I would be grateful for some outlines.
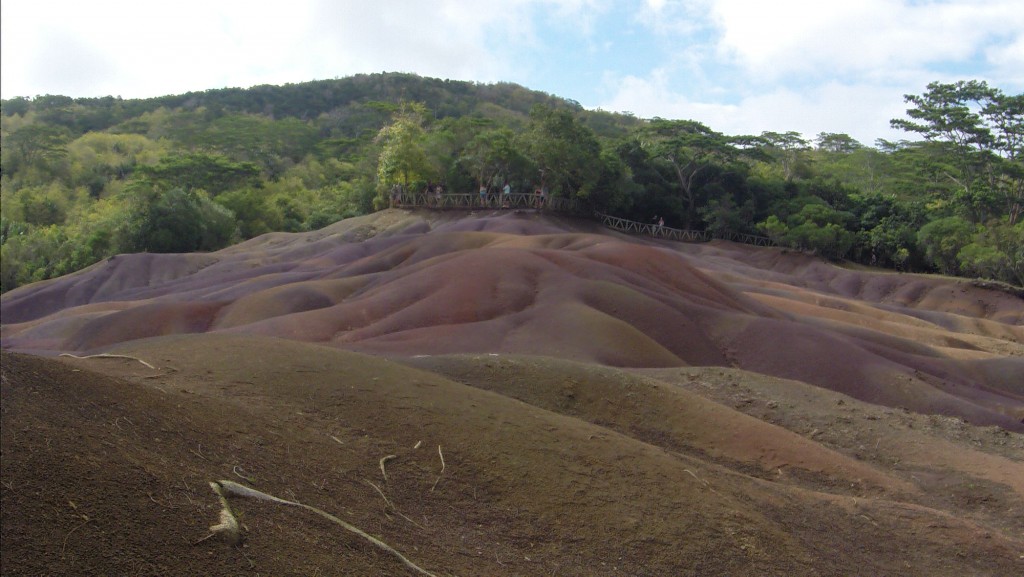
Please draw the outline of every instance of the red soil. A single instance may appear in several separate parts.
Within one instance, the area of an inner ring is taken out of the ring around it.
[[[14,350],[95,352],[120,342],[162,335],[205,332],[264,335],[325,344],[358,351],[397,355],[487,352],[533,354],[626,367],[733,366],[819,385],[868,401],[1024,430],[1024,303],[1020,298],[951,279],[843,269],[804,255],[724,243],[704,245],[654,244],[599,231],[593,225],[526,214],[463,217],[390,211],[305,234],[274,234],[208,255],[122,255],[74,275],[12,291],[2,299],[3,347]]]
[[[392,210],[304,234],[272,234],[208,255],[123,255],[69,276],[3,294],[0,462],[1,574],[393,575],[406,570],[393,558],[308,511],[255,501],[231,501],[243,524],[242,546],[204,538],[220,506],[206,483],[225,478],[323,509],[387,542],[436,575],[1011,575],[1024,571],[1024,300],[953,279],[840,268],[805,255],[725,243],[691,245],[630,238],[581,222],[523,213],[460,216]],[[42,358],[66,352],[129,357]]]

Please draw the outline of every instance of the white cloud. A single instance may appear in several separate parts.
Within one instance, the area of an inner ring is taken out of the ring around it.
[[[319,3],[314,16],[315,25],[310,29],[310,36],[317,39],[314,50],[302,50],[321,62],[320,69],[335,71],[330,76],[344,76],[354,72],[407,71],[429,76],[464,78],[493,75],[497,77],[504,73],[497,55],[506,34],[488,36],[496,16],[488,11],[473,11],[469,3],[448,1],[437,4],[414,1],[372,3],[341,3],[326,1]]]
[[[1020,33],[1013,42],[1000,46],[993,46],[986,49],[986,58],[994,67],[995,84],[1005,83],[1024,88],[1024,33]]]
[[[329,0],[300,0],[264,6],[245,0],[179,0],[173,4],[122,0],[2,0],[0,51],[3,96],[50,94],[143,97],[214,88],[311,81],[379,71],[403,71],[434,77],[484,82],[509,81],[611,110],[629,110],[643,117],[694,118],[728,134],[798,130],[810,137],[818,131],[846,132],[868,144],[878,137],[892,137],[887,120],[904,112],[903,93],[920,93],[930,81],[979,78],[1012,93],[1024,87],[1024,13],[1018,0],[858,0],[646,0],[628,5],[619,0],[386,0],[378,3]]]
[[[601,109],[631,112],[642,118],[661,117],[697,120],[720,132],[731,135],[794,131],[800,132],[806,139],[812,139],[820,132],[846,133],[867,145],[873,145],[877,137],[892,140],[905,138],[904,134],[889,127],[889,120],[902,116],[906,108],[900,95],[894,95],[894,89],[869,85],[851,85],[833,82],[802,92],[781,88],[745,97],[733,104],[692,99],[668,87],[668,75],[663,70],[654,72],[647,78],[629,77],[605,79],[619,87],[615,95],[601,105]]]
[[[1019,38],[1024,34],[1024,10],[1018,1],[999,0],[981,3],[970,0],[917,3],[870,0],[854,2],[825,2],[818,0],[777,0],[773,2],[753,2],[745,0],[715,0],[712,9],[712,16],[721,32],[718,48],[722,56],[733,60],[756,78],[772,80],[789,75],[824,75],[844,72],[873,75],[884,69],[891,75],[945,61],[970,61],[995,38],[1011,34]]]
[[[221,87],[305,81],[379,71],[404,71],[434,77],[481,81],[517,80],[528,84],[533,64],[528,57],[560,48],[562,39],[537,33],[543,23],[557,23],[585,39],[608,9],[608,0],[489,0],[485,5],[475,0],[389,0],[382,2],[299,0],[274,6],[257,5],[241,0],[183,0],[170,4],[117,0],[78,2],[47,0],[3,0],[3,96],[66,93],[78,96],[118,94],[128,97],[152,96]],[[68,69],[82,72],[80,82],[68,82]]]
[[[908,136],[889,127],[889,120],[905,115],[904,93],[921,93],[929,82],[978,78],[1012,93],[1021,89],[1024,72],[1024,12],[1018,0],[943,0],[926,2],[881,0],[850,2],[811,0],[685,0],[651,1],[640,9],[638,21],[670,47],[659,62],[650,63],[647,70],[606,73],[602,109],[630,111],[642,117],[691,118],[729,134],[795,130],[810,138],[822,131],[847,133],[870,146],[877,138],[898,139]],[[703,25],[694,25],[694,19],[703,11]]]

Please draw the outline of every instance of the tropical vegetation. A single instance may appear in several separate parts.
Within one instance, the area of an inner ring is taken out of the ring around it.
[[[909,271],[936,272],[1024,284],[1024,95],[1009,95],[980,81],[929,84],[923,94],[906,96],[907,116],[892,122],[912,138],[867,146],[842,133],[820,133],[810,140],[795,132],[729,136],[693,120],[648,119],[584,108],[574,102],[507,83],[481,84],[424,78],[408,74],[376,74],[290,85],[218,90],[148,99],[80,98],[46,95],[0,102],[0,290],[69,273],[117,253],[210,251],[271,231],[301,232],[386,207],[389,189],[420,190],[437,183],[452,193],[511,185],[518,193],[544,187],[551,195],[579,199],[600,212],[646,222],[658,216],[667,226],[708,231],[723,238],[738,233],[767,236],[780,245],[816,252],[827,257]]]

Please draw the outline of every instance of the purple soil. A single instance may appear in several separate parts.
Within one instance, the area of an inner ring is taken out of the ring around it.
[[[1024,431],[1024,326],[1024,301],[1013,295],[976,287],[954,279],[840,268],[805,255],[719,242],[703,245],[653,243],[599,230],[590,224],[529,214],[451,216],[393,210],[339,223],[315,233],[267,235],[216,253],[197,255],[120,255],[75,274],[11,291],[2,298],[3,348],[11,350],[89,353],[120,343],[149,337],[200,332],[261,335],[319,343],[367,353],[403,356],[466,353],[519,353],[626,367],[731,366],[807,382],[874,403],[962,417],[970,421]]]

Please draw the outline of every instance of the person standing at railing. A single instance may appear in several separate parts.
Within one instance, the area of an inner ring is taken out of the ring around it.
[[[487,198],[488,190],[486,185],[482,184],[479,191],[480,205],[481,209],[486,206],[487,202]]]
[[[400,206],[401,196],[401,185],[397,183],[392,186],[390,196],[390,204],[391,208],[395,208]]]
[[[511,188],[510,183],[506,181],[503,186],[502,191],[503,200],[502,207],[507,209],[511,206],[510,202],[511,198]]]

